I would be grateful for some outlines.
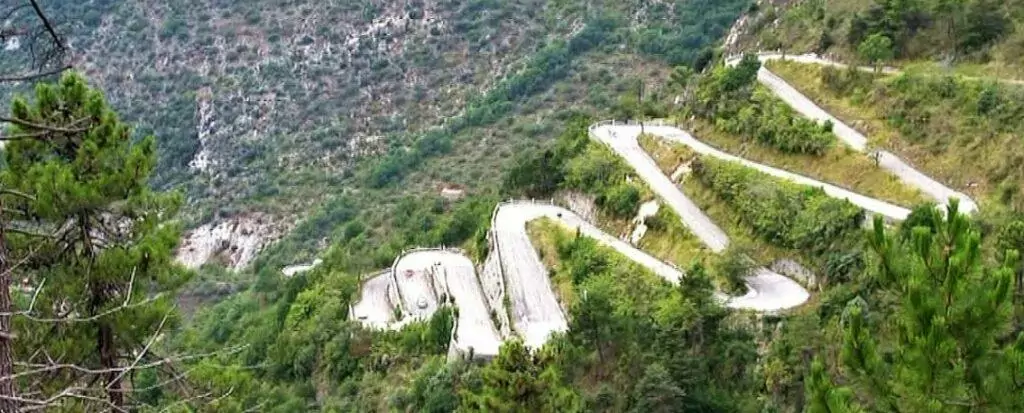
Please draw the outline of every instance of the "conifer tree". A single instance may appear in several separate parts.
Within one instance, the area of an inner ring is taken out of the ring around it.
[[[864,411],[852,402],[853,395],[850,389],[845,387],[836,387],[830,379],[823,363],[819,360],[815,360],[812,364],[810,372],[806,379],[805,386],[807,401],[805,412],[810,413],[856,413]]]
[[[874,309],[864,300],[851,301],[844,314],[845,337],[842,352],[843,365],[853,376],[852,388],[876,410],[910,412],[1024,411],[1024,359],[1020,350],[1024,345],[1024,339],[1011,336],[1011,291],[1017,252],[1007,253],[1004,262],[993,267],[984,263],[980,248],[980,235],[966,216],[958,212],[956,202],[951,202],[945,218],[935,209],[931,218],[922,221],[936,224],[933,228],[922,226],[911,229],[909,237],[889,235],[878,218],[868,243],[879,259],[875,280],[881,291],[874,296],[890,296],[899,303],[891,313],[882,308]],[[808,398],[817,411],[837,411],[820,409],[824,400],[833,400],[837,390],[816,389],[808,383]],[[811,382],[823,387],[820,369]]]
[[[18,387],[33,386],[34,399],[22,402],[61,404],[76,410],[123,409],[135,404],[131,382],[137,370],[164,366],[167,358],[155,355],[159,335],[175,325],[174,291],[188,279],[188,272],[171,262],[180,231],[171,221],[180,203],[180,196],[153,192],[147,183],[155,164],[155,139],[151,136],[134,142],[131,128],[119,120],[100,92],[89,87],[81,76],[68,72],[55,84],[38,84],[32,101],[17,96],[11,106],[11,117],[16,120],[7,135],[25,137],[8,143],[4,153],[6,163],[0,174],[4,206],[17,213],[7,232],[10,255],[23,264],[14,269],[14,277],[29,294],[19,294],[21,305],[13,318],[14,352],[23,377]]]
[[[459,411],[474,412],[573,412],[582,411],[582,401],[576,391],[565,385],[560,373],[555,366],[544,363],[541,357],[531,354],[528,348],[518,339],[503,344],[497,357],[482,369],[483,386],[478,392],[463,394]]]
[[[646,369],[643,376],[637,383],[634,389],[634,403],[632,411],[639,413],[649,413],[662,412],[667,413],[683,411],[686,405],[685,394],[673,381],[666,369],[659,364],[650,364]]]

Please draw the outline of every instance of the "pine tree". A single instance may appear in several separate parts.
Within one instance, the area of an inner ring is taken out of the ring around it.
[[[561,374],[554,366],[544,362],[530,352],[521,341],[513,340],[502,345],[498,356],[482,369],[483,386],[476,392],[469,392],[462,395],[462,403],[458,411],[477,412],[573,412],[582,411],[582,400],[574,389],[565,385]]]
[[[647,413],[662,412],[667,413],[684,411],[685,405],[685,393],[674,383],[667,370],[659,364],[652,364],[647,367],[642,378],[636,384],[633,395],[634,401],[632,412]]]
[[[15,350],[25,369],[46,369],[39,395],[59,395],[74,387],[76,391],[55,400],[82,407],[105,399],[107,407],[120,408],[133,404],[132,385],[126,385],[135,369],[164,365],[154,353],[157,336],[175,325],[174,291],[188,279],[189,273],[171,262],[180,231],[171,221],[180,203],[180,196],[153,192],[147,184],[155,163],[155,140],[152,136],[133,142],[131,128],[119,120],[100,92],[89,87],[79,74],[65,74],[57,84],[38,84],[32,102],[17,96],[11,106],[12,118],[19,120],[8,134],[29,137],[10,142],[4,153],[6,164],[0,174],[5,206],[20,213],[8,240],[12,257],[19,257],[24,264],[15,270],[15,280],[25,280],[25,287],[32,289],[32,300],[20,309],[26,316],[14,318]]]
[[[884,308],[870,309],[870,303],[863,300],[852,300],[844,314],[845,341],[842,351],[843,364],[854,376],[854,389],[863,390],[863,398],[882,411],[946,412],[969,411],[1023,411],[1024,359],[1016,349],[1024,347],[1024,338],[1012,338],[1010,293],[1014,277],[1015,252],[1009,253],[1003,263],[992,268],[985,267],[980,248],[980,236],[967,217],[958,212],[956,203],[952,202],[944,219],[937,210],[928,222],[938,223],[934,228],[918,227],[911,229],[909,238],[887,234],[879,218],[868,242],[878,257],[877,282],[882,292],[900,301],[890,314]],[[810,391],[809,399],[821,401],[821,391]]]
[[[864,411],[852,401],[853,395],[850,389],[845,387],[836,387],[830,379],[823,363],[819,360],[815,360],[812,364],[810,372],[806,379],[805,388],[807,398],[806,413],[854,413]]]

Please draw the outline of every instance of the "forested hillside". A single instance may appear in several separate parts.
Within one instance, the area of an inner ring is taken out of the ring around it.
[[[701,0],[607,2],[447,0],[435,1],[22,1],[0,8],[0,108],[0,411],[340,412],[1024,412],[1024,211],[1018,42],[1021,6],[1013,2],[902,0],[764,2]]]
[[[1017,1],[974,0],[962,1],[928,0],[852,0],[830,1],[823,0],[779,1],[768,0],[755,3],[737,24],[729,38],[730,50],[784,50],[794,53],[812,52],[834,54],[849,60],[926,60],[940,63],[947,68],[966,62],[978,64],[988,70],[1016,74],[1024,58],[1021,3]]]
[[[575,71],[577,59],[621,45],[673,64],[692,60],[734,17],[740,2],[709,6],[702,4],[596,2],[585,5],[569,2],[472,1],[358,2],[247,1],[205,2],[52,2],[53,25],[67,34],[77,67],[106,92],[114,106],[143,133],[155,133],[161,144],[154,183],[162,188],[182,188],[191,207],[184,211],[189,227],[220,224],[257,233],[257,248],[288,233],[310,211],[336,193],[352,189],[352,177],[362,157],[411,147],[426,130],[439,127],[422,146],[428,153],[447,146],[451,136],[470,126],[488,128],[518,105]],[[401,158],[370,179],[384,183],[414,159]],[[240,268],[249,262],[224,253],[227,266]],[[200,236],[215,237],[215,229],[204,227]],[[247,235],[232,230],[232,243]]]

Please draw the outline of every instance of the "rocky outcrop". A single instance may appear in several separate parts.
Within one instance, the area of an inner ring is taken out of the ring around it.
[[[284,231],[276,222],[261,214],[244,214],[215,223],[206,224],[186,233],[177,253],[177,260],[187,267],[195,269],[210,261],[218,261],[226,267],[237,270],[248,265],[263,248],[279,238]]]

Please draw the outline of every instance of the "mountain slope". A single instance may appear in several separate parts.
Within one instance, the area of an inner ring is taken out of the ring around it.
[[[474,1],[351,2],[269,1],[159,2],[136,0],[114,3],[96,0],[88,3],[60,2],[52,6],[53,16],[75,50],[76,66],[107,93],[115,108],[141,132],[157,135],[161,157],[155,184],[162,188],[184,188],[190,206],[184,218],[190,227],[200,226],[184,248],[198,251],[189,262],[202,263],[207,255],[220,255],[228,266],[243,265],[261,247],[291,230],[311,210],[334,194],[364,185],[352,175],[366,166],[362,159],[386,153],[385,163],[368,173],[377,186],[393,182],[418,160],[420,151],[448,150],[448,139],[465,127],[494,124],[519,104],[569,74],[573,59],[600,47],[609,52],[623,46],[672,64],[690,61],[731,22],[742,7],[743,1],[600,2]],[[508,142],[532,139],[519,134]]]

